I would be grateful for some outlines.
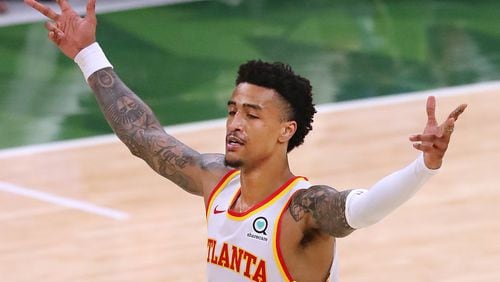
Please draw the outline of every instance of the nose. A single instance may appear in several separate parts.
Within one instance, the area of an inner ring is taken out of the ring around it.
[[[240,131],[242,130],[244,122],[239,112],[238,112],[232,116],[230,116],[228,117],[226,122],[227,132]]]

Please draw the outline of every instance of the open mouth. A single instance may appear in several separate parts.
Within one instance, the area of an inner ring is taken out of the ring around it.
[[[234,151],[241,147],[242,146],[244,146],[245,142],[240,138],[234,135],[228,135],[226,139],[226,147],[228,151]]]

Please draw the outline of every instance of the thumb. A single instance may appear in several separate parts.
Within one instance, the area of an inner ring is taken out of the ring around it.
[[[443,125],[443,130],[442,134],[449,140],[450,137],[454,130],[454,125],[455,121],[454,118],[448,118]]]

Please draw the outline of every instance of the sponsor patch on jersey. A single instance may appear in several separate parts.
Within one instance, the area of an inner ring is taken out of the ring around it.
[[[264,217],[257,217],[253,222],[252,226],[253,230],[247,233],[247,237],[258,240],[266,242],[270,239],[268,239],[267,229],[269,224],[267,219]]]

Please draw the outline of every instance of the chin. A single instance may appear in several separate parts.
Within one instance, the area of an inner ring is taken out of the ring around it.
[[[226,155],[226,158],[224,160],[224,164],[227,166],[235,168],[240,168],[243,164],[244,163],[240,160],[239,159],[235,160],[228,159]]]

